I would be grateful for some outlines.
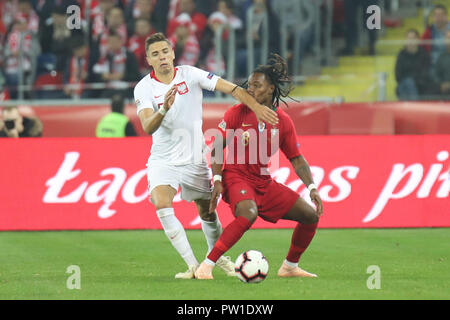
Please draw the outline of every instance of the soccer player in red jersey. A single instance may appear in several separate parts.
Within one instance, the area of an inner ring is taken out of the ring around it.
[[[299,151],[295,129],[292,120],[279,106],[280,100],[289,95],[290,83],[285,62],[279,55],[272,55],[268,65],[259,66],[248,78],[248,93],[260,103],[275,111],[279,118],[279,124],[273,125],[259,122],[254,113],[244,104],[235,105],[226,112],[223,120],[219,125],[222,134],[215,136],[214,148],[211,157],[211,164],[214,177],[214,188],[210,206],[210,213],[215,210],[219,196],[223,191],[223,200],[229,204],[236,219],[226,227],[212,250],[194,274],[197,279],[213,279],[212,271],[216,261],[237,242],[252,225],[258,216],[267,221],[275,223],[280,219],[290,220],[298,222],[294,230],[289,251],[278,272],[279,277],[316,277],[316,275],[305,271],[298,267],[299,258],[309,245],[316,231],[319,218],[323,211],[322,202],[313,180],[309,165]],[[291,189],[273,180],[268,173],[268,160],[264,158],[264,151],[269,159],[278,149],[277,141],[281,150],[290,161],[296,173],[310,191],[310,196],[316,207],[316,210]],[[223,167],[222,155],[218,155],[228,144],[228,155]]]

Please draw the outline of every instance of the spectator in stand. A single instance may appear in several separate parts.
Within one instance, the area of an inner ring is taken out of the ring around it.
[[[32,5],[31,0],[19,0],[18,5],[18,12],[17,14],[26,19],[27,23],[27,30],[33,33],[33,34],[37,34],[39,30],[39,17],[33,9]]]
[[[399,100],[420,100],[420,97],[429,93],[429,86],[431,82],[430,77],[430,70],[431,66],[430,57],[427,51],[419,45],[420,33],[415,29],[409,29],[406,34],[406,44],[397,57],[395,69],[395,74],[398,86],[396,91]]]
[[[445,41],[445,46],[446,50],[438,57],[435,67],[436,70],[435,73],[441,100],[450,101],[450,30],[446,32],[444,43]]]
[[[200,47],[197,39],[194,33],[195,28],[193,26],[190,16],[186,13],[181,13],[174,21],[174,33],[169,39],[175,52],[175,65],[188,65],[195,66],[198,61],[200,53]]]
[[[224,55],[226,51],[226,41],[228,38],[228,33],[224,32],[222,35],[223,50],[220,54],[220,58],[217,60],[216,53],[217,51],[215,45],[215,34],[220,27],[228,23],[227,18],[222,12],[216,11],[208,18],[208,24],[206,28],[200,45],[201,49],[200,58],[200,68],[212,72],[217,75],[223,77],[226,71]]]
[[[18,0],[7,0],[5,1],[0,1],[0,33],[4,35],[6,37],[7,34],[11,27],[18,12]]]
[[[127,29],[122,9],[118,7],[112,7],[108,12],[106,19],[106,29],[100,37],[98,47],[99,45],[99,53],[102,58],[105,55],[107,50],[107,45],[108,33],[112,31],[118,34],[121,38],[122,42],[124,45],[127,43],[128,35]]]
[[[108,86],[108,90],[104,90],[101,95],[101,97],[111,97],[114,92],[118,91],[126,97],[133,97],[132,85],[124,90],[124,82],[135,82],[140,79],[139,68],[136,58],[133,53],[129,52],[123,44],[121,36],[117,33],[111,30],[108,35],[107,44],[107,51],[105,56],[100,58],[98,62],[94,65],[93,70],[99,80],[106,83]]]
[[[232,0],[220,0],[217,5],[217,11],[213,12],[209,17],[207,26],[200,44],[201,49],[199,65],[200,68],[212,72],[217,75],[223,77],[226,75],[227,67],[226,63],[228,56],[228,44],[229,32],[225,29],[222,34],[222,51],[218,57],[216,56],[217,51],[215,44],[215,35],[218,29],[223,25],[227,25],[236,30],[243,28],[243,23],[233,12],[234,6]],[[214,96],[215,94],[208,91],[204,91],[204,96]]]
[[[56,65],[54,70],[60,72],[64,70],[67,60],[71,53],[70,44],[74,36],[83,35],[83,31],[76,29],[71,30],[67,27],[66,20],[66,9],[63,5],[59,7],[53,7],[53,11],[50,18],[46,20],[41,30],[40,41],[43,57],[49,57],[43,60],[55,60]]]
[[[179,15],[185,13],[189,16],[192,22],[193,31],[198,41],[203,38],[202,37],[207,24],[207,19],[205,15],[196,11],[195,3],[194,0],[179,0]],[[169,20],[167,27],[166,36],[171,37],[174,33],[178,25],[176,17]]]
[[[115,7],[116,1],[114,0],[99,0],[98,6],[94,7],[92,15],[92,40],[97,43],[100,39],[100,36],[107,31],[107,27],[106,18],[110,10]]]
[[[131,0],[125,10],[125,18],[127,22],[127,28],[130,35],[135,33],[135,21],[138,19],[143,19],[147,20],[152,25],[153,18],[154,0]]]
[[[217,3],[217,12],[224,14],[227,20],[227,22],[232,28],[236,30],[244,28],[243,27],[243,23],[241,19],[234,13],[235,8],[234,4],[232,0],[219,0]]]
[[[293,70],[294,63],[298,61],[299,66],[307,53],[313,53],[315,38],[314,38],[317,23],[322,23],[316,19],[316,3],[312,0],[305,1],[291,0],[284,0],[272,2],[273,9],[281,21],[282,18],[287,29],[286,38],[287,46],[286,59],[291,72],[298,72],[301,70]],[[296,26],[299,20],[304,24],[298,39],[294,38],[297,34]],[[294,57],[294,47],[296,41],[299,41],[299,54]]]
[[[280,32],[279,27],[280,23],[278,17],[273,11],[269,0],[248,0],[243,6],[243,8],[253,8],[254,12],[254,19],[251,27],[252,31],[252,37],[254,44],[254,58],[255,64],[264,64],[266,61],[260,61],[262,44],[261,38],[262,34],[262,15],[265,11],[268,16],[268,36],[269,46],[268,44],[269,53],[279,53],[280,37]],[[246,32],[237,33],[236,41],[237,51],[236,55],[237,73],[238,77],[247,77],[247,43]]]
[[[160,32],[162,33],[166,32],[167,23],[168,21],[169,11],[170,1],[166,0],[156,0],[156,2],[154,3],[152,24],[156,31],[156,32]]]
[[[5,46],[4,55],[4,74],[6,82],[6,85],[9,89],[10,95],[12,99],[17,99],[17,85],[19,84],[20,70],[22,70],[24,79],[23,85],[27,83],[32,71],[32,64],[33,56],[38,51],[35,44],[36,40],[33,33],[27,29],[28,25],[25,15],[19,14],[16,18],[11,31],[8,35]]]
[[[151,35],[155,33],[155,31],[150,23],[147,19],[142,18],[138,18],[135,22],[135,33],[129,40],[128,46],[128,50],[134,54],[138,62],[141,76],[145,75],[151,71],[146,59],[145,42],[147,38]]]
[[[357,45],[358,34],[364,27],[367,31],[369,39],[369,55],[375,55],[375,45],[377,37],[377,29],[367,30],[366,22],[370,15],[367,12],[367,8],[372,5],[380,5],[380,0],[344,0],[345,20],[345,48],[341,52],[342,55],[353,55],[355,49]],[[358,26],[358,15],[363,16],[363,19],[361,19],[364,25]]]
[[[26,117],[21,115],[17,107],[7,107],[2,109],[3,126],[2,133],[0,133],[0,137],[9,137],[13,138],[26,137],[42,137],[43,126],[41,121],[36,117]]]
[[[91,90],[83,88],[84,84],[92,81],[92,76],[93,58],[90,53],[89,48],[83,37],[79,36],[72,39],[71,49],[72,47],[72,54],[66,66],[63,80],[65,85],[64,89],[64,93],[71,98],[90,98],[92,94]]]
[[[425,48],[431,55],[431,63],[434,65],[441,53],[445,52],[445,45],[443,41],[445,37],[446,32],[450,30],[450,23],[448,19],[448,15],[447,8],[442,5],[436,5],[432,12],[433,20],[433,24],[427,27],[427,28],[422,36],[422,40],[433,40],[433,44],[429,43],[425,44]]]
[[[38,15],[41,22],[44,23],[51,17],[51,15],[55,8],[59,7],[63,7],[65,11],[66,14],[67,12],[67,8],[70,6],[74,5],[78,6],[80,5],[78,1],[76,0],[37,0],[39,1],[35,1],[34,9],[35,11]]]

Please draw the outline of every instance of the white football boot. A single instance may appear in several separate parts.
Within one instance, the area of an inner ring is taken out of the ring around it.
[[[175,276],[176,279],[193,279],[195,278],[194,274],[198,267],[198,265],[190,265],[188,268],[188,270],[184,272],[177,273]]]
[[[222,256],[217,260],[216,265],[216,266],[223,270],[226,274],[228,276],[232,277],[236,276],[235,270],[235,266],[234,262],[232,262],[230,257],[228,256]]]

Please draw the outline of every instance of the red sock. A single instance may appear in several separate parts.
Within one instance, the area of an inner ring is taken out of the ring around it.
[[[294,230],[292,237],[291,244],[286,260],[293,263],[298,263],[302,254],[306,250],[314,236],[317,228],[317,224],[308,225],[299,223]]]
[[[227,251],[235,244],[252,225],[249,220],[241,216],[239,216],[225,228],[207,258],[212,261],[215,262]]]

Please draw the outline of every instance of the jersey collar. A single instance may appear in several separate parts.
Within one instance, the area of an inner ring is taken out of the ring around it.
[[[154,70],[152,70],[150,74],[150,76],[153,80],[154,79],[159,82],[162,83],[156,76]],[[177,73],[178,68],[176,66],[174,69],[174,75],[172,80],[174,79]]]

